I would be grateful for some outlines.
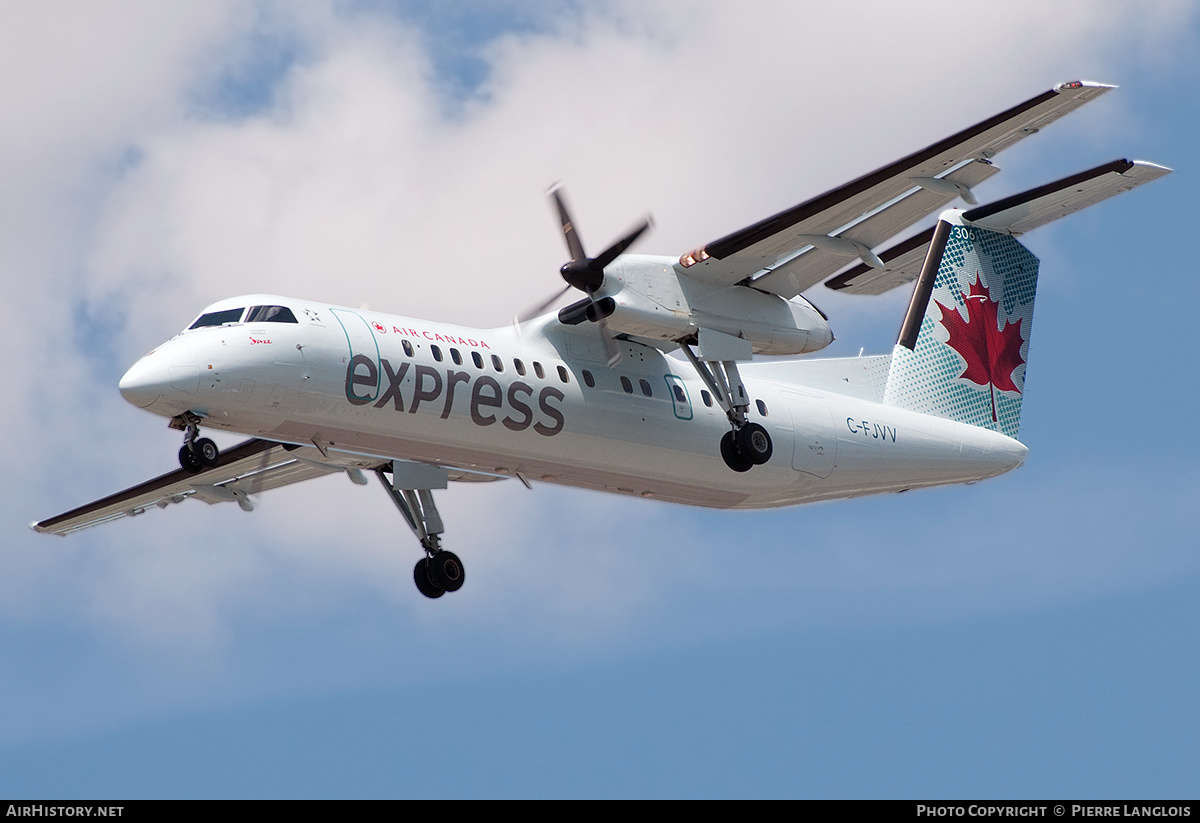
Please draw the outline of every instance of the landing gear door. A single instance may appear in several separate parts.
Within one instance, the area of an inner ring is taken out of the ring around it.
[[[672,401],[674,414],[678,420],[691,420],[694,416],[686,386],[683,380],[675,375],[668,374],[664,376],[667,385],[668,394]]]
[[[379,351],[374,334],[366,320],[356,312],[339,309],[330,309],[331,313],[336,318],[345,334],[348,346],[346,390],[348,399],[357,404],[370,402],[377,399],[380,389]]]
[[[794,469],[821,478],[828,478],[836,464],[837,448],[837,435],[832,415],[827,406],[817,397],[791,392],[785,392],[794,426],[794,447],[792,464]]]

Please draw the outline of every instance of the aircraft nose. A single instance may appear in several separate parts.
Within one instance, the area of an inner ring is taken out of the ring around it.
[[[152,353],[142,358],[129,369],[120,380],[118,386],[121,393],[126,400],[137,407],[146,408],[161,397],[170,385],[169,374]]]

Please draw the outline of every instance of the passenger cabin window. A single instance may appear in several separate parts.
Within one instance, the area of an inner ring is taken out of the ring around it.
[[[542,366],[540,362],[534,361],[533,364],[535,374],[538,379],[544,379],[544,371]]]
[[[766,418],[767,414],[767,408],[765,402],[760,399],[756,399],[756,405],[760,415]]]
[[[644,379],[639,379],[639,385],[643,394],[647,397],[652,397],[652,389],[649,383]]]
[[[496,372],[503,372],[503,362],[498,356],[493,354],[491,357],[492,364]]]
[[[203,314],[188,328],[190,329],[196,329],[204,327],[217,326],[236,323],[240,321],[244,308],[231,309]]]
[[[415,354],[412,345],[408,340],[402,340],[402,347],[406,356],[411,357]]]
[[[514,359],[514,366],[517,372],[520,376],[524,376],[526,373],[526,369],[524,364],[522,360],[518,359]]]
[[[278,323],[299,323],[291,309],[284,306],[255,306],[250,308],[245,321],[247,323],[271,322]]]
[[[713,404],[712,397],[708,391],[701,389],[701,396],[705,406],[710,408]]]
[[[632,384],[630,380],[627,376],[621,375],[620,380],[623,390],[628,394],[633,394],[633,389]]]
[[[594,377],[590,371],[586,369],[582,371],[582,375],[585,383],[589,388],[595,388],[595,381]]]
[[[678,385],[673,385],[672,387],[675,398],[680,403],[685,403],[687,402],[685,393],[682,387]]]
[[[443,360],[443,356],[440,347],[436,345],[431,345],[431,351],[435,361],[441,362]]]
[[[462,365],[462,359],[461,354],[457,348],[451,348],[450,351],[452,361],[457,365]]]
[[[564,383],[569,383],[569,378],[568,373],[564,366],[560,365],[556,368],[561,381]]]

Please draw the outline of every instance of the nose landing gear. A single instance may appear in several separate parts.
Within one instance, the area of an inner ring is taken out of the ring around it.
[[[200,418],[190,411],[176,417],[169,424],[171,428],[182,429],[185,433],[185,441],[179,452],[179,461],[182,468],[191,473],[197,473],[204,469],[216,465],[219,458],[219,450],[215,442],[208,438],[198,438]]]

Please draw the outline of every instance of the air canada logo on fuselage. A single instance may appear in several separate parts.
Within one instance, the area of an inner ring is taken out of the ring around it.
[[[391,404],[393,411],[414,414],[423,409],[437,409],[441,399],[440,417],[445,420],[450,416],[457,391],[460,397],[469,397],[470,420],[479,426],[489,426],[498,422],[510,430],[519,432],[529,428],[544,436],[553,436],[562,431],[565,421],[562,411],[553,403],[560,403],[566,398],[563,392],[548,385],[535,394],[533,385],[518,380],[509,384],[506,391],[499,381],[489,375],[473,376],[468,372],[451,369],[442,370],[428,366],[403,362],[396,370],[386,358],[381,359],[383,382],[379,365],[369,357],[359,354],[352,357],[347,366],[345,384],[346,399],[353,405],[362,406],[373,403],[375,408],[383,408]],[[411,397],[406,400],[404,382],[412,367]],[[376,394],[359,393],[360,388]]]

